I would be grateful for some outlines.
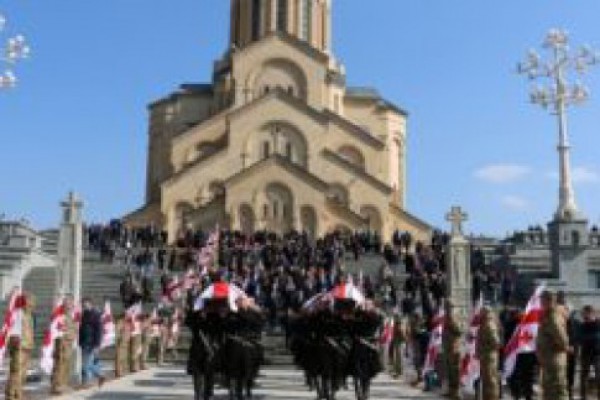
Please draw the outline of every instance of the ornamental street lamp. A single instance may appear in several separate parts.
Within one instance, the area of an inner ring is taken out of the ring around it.
[[[29,57],[30,49],[24,36],[22,35],[17,35],[12,37],[7,38],[4,43],[0,42],[0,89],[5,89],[15,87],[18,80],[12,71],[12,67],[18,62]],[[5,30],[7,20],[4,15],[0,14],[0,36]]]
[[[600,62],[600,55],[588,46],[584,46],[574,51],[569,48],[569,41],[568,34],[564,31],[552,28],[546,36],[543,46],[551,54],[547,61],[542,59],[535,50],[530,50],[524,62],[519,63],[517,69],[518,73],[527,76],[529,80],[543,81],[542,85],[534,85],[530,93],[531,102],[540,106],[557,116],[559,139],[558,149],[559,155],[559,175],[560,179],[559,198],[559,205],[554,219],[561,220],[573,220],[578,216],[571,176],[570,155],[570,148],[567,130],[566,111],[569,106],[582,104],[589,96],[589,90],[577,79],[571,84],[570,79],[575,75],[580,76],[587,72],[588,68]]]

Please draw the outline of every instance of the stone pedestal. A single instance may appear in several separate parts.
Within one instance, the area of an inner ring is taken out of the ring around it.
[[[554,291],[563,291],[570,306],[574,309],[580,310],[585,305],[600,306],[600,296],[597,289],[590,288],[589,275],[590,267],[590,242],[588,220],[581,216],[575,218],[567,219],[556,218],[548,224],[550,243],[551,262],[553,279],[544,281],[547,287]]]
[[[67,199],[60,204],[63,209],[63,215],[59,233],[58,252],[58,261],[56,279],[56,296],[68,295],[72,296],[75,306],[81,306],[81,292],[82,272],[83,250],[82,242],[83,234],[81,214],[83,204],[72,191],[70,192]],[[81,354],[78,347],[75,352],[74,365],[72,371],[73,378],[76,382],[80,382],[81,360]]]
[[[447,264],[447,286],[449,299],[453,302],[455,314],[457,318],[463,325],[467,323],[471,309],[471,283],[472,285],[470,262],[470,243],[463,234],[462,229],[462,223],[467,220],[467,215],[463,213],[460,207],[453,207],[451,211],[446,217],[452,224],[451,236],[446,250]]]

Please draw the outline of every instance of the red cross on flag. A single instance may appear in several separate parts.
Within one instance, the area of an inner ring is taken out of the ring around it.
[[[536,352],[535,344],[542,311],[541,300],[541,295],[545,288],[544,286],[539,286],[535,291],[528,303],[524,314],[521,319],[510,340],[504,349],[504,355],[505,357],[503,374],[505,379],[511,376],[514,370],[518,354],[525,353]]]

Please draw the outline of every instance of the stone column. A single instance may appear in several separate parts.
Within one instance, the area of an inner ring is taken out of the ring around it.
[[[467,323],[471,307],[471,289],[470,244],[462,231],[462,223],[467,220],[467,214],[463,213],[460,207],[452,207],[451,212],[447,214],[446,219],[452,223],[451,235],[446,252],[447,262],[447,278],[448,296],[453,302],[456,315],[459,321],[463,326]]]
[[[81,212],[83,204],[77,197],[76,193],[70,192],[66,200],[60,203],[63,210],[63,217],[59,232],[58,253],[57,277],[56,282],[56,296],[71,295],[76,306],[79,306],[81,302],[81,292],[82,272],[83,250],[82,240],[83,234]],[[75,364],[72,372],[75,379],[78,382],[80,378],[81,364],[81,355],[77,348],[75,355]]]
[[[323,51],[328,54],[332,53],[331,52],[332,36],[331,25],[332,21],[331,14],[331,1],[327,0],[324,4],[323,23],[324,27],[323,28]]]
[[[301,208],[299,205],[295,205],[292,211],[293,213],[293,226],[296,231],[300,232],[302,229],[302,223]]]
[[[270,13],[270,32],[274,32],[277,31],[277,0],[270,0],[270,6],[271,4]]]
[[[242,226],[241,223],[241,216],[239,212],[239,205],[232,205],[230,208],[229,217],[230,215],[230,221],[231,225],[230,228],[235,231],[241,231]]]
[[[82,244],[82,227],[81,212],[83,204],[72,191],[70,192],[67,199],[60,204],[63,209],[63,216],[59,233],[58,252],[58,260],[56,292],[57,296],[68,294],[72,295],[76,303],[79,303],[81,290],[81,272],[83,255]]]

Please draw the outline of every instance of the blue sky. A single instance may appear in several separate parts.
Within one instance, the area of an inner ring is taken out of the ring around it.
[[[461,204],[470,215],[467,231],[500,235],[533,224],[544,224],[553,215],[557,201],[555,121],[546,112],[527,103],[528,81],[514,73],[515,65],[531,46],[536,48],[549,28],[565,27],[575,43],[590,43],[600,49],[600,1],[503,0],[494,2],[477,0],[436,1],[430,0],[334,0],[334,51],[346,66],[350,85],[376,86],[388,99],[409,110],[409,211],[438,226],[445,226],[444,215],[452,204]],[[59,218],[58,203],[71,188],[84,196],[87,220],[105,220],[138,207],[143,203],[146,155],[146,105],[184,83],[209,80],[213,61],[224,52],[228,30],[228,0],[0,0],[0,9],[9,19],[8,33],[24,32],[33,46],[33,57],[16,69],[21,82],[17,89],[0,93],[0,212],[14,218],[26,217],[39,227],[55,226]],[[578,203],[593,223],[600,223],[600,67],[585,79],[593,94],[590,101],[569,114]]]

